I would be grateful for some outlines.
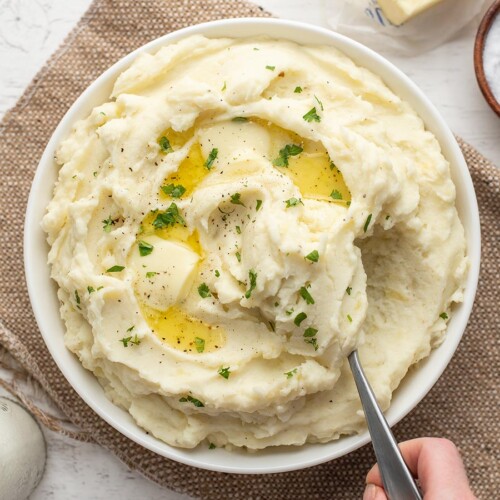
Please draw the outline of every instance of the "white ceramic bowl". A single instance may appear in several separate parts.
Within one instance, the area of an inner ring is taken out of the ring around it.
[[[47,260],[48,247],[39,224],[51,198],[58,171],[52,157],[58,145],[68,134],[74,122],[88,115],[92,108],[108,99],[114,80],[140,53],[154,51],[162,46],[193,34],[203,34],[209,37],[247,37],[263,35],[290,40],[303,44],[326,44],[338,48],[359,64],[381,76],[393,91],[411,104],[440,142],[444,154],[451,164],[452,177],[457,188],[457,204],[460,216],[465,228],[471,265],[467,282],[464,302],[454,310],[444,343],[404,379],[394,396],[392,404],[386,415],[390,425],[394,425],[416,406],[436,382],[448,364],[463,334],[472,306],[477,284],[480,258],[480,232],[478,210],[473,185],[464,159],[455,138],[438,112],[416,85],[392,64],[368,48],[345,37],[327,30],[300,23],[273,19],[238,19],[218,21],[191,27],[170,34],[148,43],[122,59],[100,76],[76,101],[61,121],[48,144],[36,172],[27,207],[24,246],[25,269],[31,302],[41,333],[50,352],[63,374],[86,403],[113,427],[139,444],[161,455],[186,464],[212,470],[237,473],[271,473],[306,468],[344,455],[371,441],[368,433],[347,437],[325,444],[310,444],[299,447],[278,447],[251,454],[242,451],[210,450],[202,446],[192,450],[174,448],[149,435],[134,422],[130,415],[107,399],[101,387],[92,373],[84,369],[78,360],[65,346],[63,341],[64,325],[60,317],[55,283],[51,282]]]

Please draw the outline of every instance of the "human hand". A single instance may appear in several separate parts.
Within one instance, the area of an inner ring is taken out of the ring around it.
[[[452,442],[446,439],[438,438],[420,438],[403,442],[399,444],[403,457],[414,477],[418,478],[423,492],[424,500],[475,500],[476,498],[470,489],[464,466],[458,450]],[[367,474],[366,481],[367,485],[362,500],[387,500],[377,463]]]

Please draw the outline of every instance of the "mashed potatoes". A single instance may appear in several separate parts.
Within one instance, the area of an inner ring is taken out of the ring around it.
[[[61,314],[67,326],[66,345],[97,378],[112,401],[129,411],[140,426],[171,445],[190,448],[201,442],[252,448],[328,441],[362,430],[365,421],[345,357],[356,348],[383,409],[389,406],[392,394],[411,365],[425,357],[444,337],[451,303],[461,301],[467,263],[463,230],[455,208],[455,189],[438,142],[407,103],[392,93],[379,78],[334,49],[265,39],[208,39],[195,35],[150,55],[142,55],[116,80],[110,101],[96,107],[86,119],[79,121],[57,152],[60,176],[43,223],[51,247],[49,259],[61,302]]]

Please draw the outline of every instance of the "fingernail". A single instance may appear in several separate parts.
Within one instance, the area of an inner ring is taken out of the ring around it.
[[[376,500],[377,494],[377,487],[373,484],[368,484],[365,489],[363,496],[363,500]]]

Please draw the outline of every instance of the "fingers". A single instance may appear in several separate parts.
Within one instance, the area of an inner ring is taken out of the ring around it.
[[[418,477],[426,500],[456,498],[467,500],[475,498],[470,490],[465,470],[459,452],[453,443],[449,440],[437,438],[420,438],[401,443],[400,448],[406,463],[414,476]],[[381,487],[383,487],[378,467],[376,464],[367,475],[366,482]]]
[[[387,497],[384,491],[384,489],[374,484],[367,484],[365,491],[364,490],[363,500],[387,500]]]

